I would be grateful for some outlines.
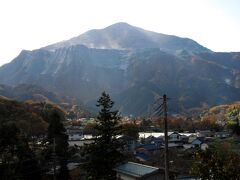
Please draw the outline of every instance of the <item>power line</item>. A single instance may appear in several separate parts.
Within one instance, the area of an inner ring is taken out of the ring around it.
[[[163,104],[161,104],[163,103],[159,104],[159,100],[162,98],[158,98],[158,99],[154,101],[156,102],[154,102],[150,111],[150,116],[151,118],[157,116],[161,116],[163,113]]]
[[[163,97],[163,101],[164,115],[164,124],[165,128],[164,128],[165,144],[165,180],[168,180],[169,178],[169,160],[168,145],[168,130],[167,115],[167,101],[168,99],[166,95],[164,93]]]
[[[150,117],[158,116],[163,116],[164,118],[164,129],[165,147],[164,146],[165,153],[164,151],[165,159],[165,180],[169,180],[169,159],[168,142],[168,129],[167,114],[168,116],[167,110],[168,112],[167,104],[167,100],[171,99],[166,97],[165,93],[162,98],[158,98],[154,103],[152,109],[152,111]],[[162,103],[158,103],[161,102],[162,100]]]

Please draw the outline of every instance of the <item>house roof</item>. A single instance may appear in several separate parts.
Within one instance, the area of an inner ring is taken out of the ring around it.
[[[202,144],[204,142],[199,139],[195,139],[190,142],[193,144]]]
[[[140,158],[146,161],[149,161],[151,158],[147,155],[146,154],[141,152],[137,152],[135,156],[136,158]]]
[[[159,168],[154,167],[141,164],[132,162],[127,162],[127,163],[120,165],[113,169],[114,170],[117,172],[121,172],[121,173],[129,175],[135,177],[141,177],[152,174],[157,173],[159,170]]]
[[[155,144],[143,144],[137,147],[138,148],[143,148],[149,151],[153,150],[151,151],[156,150],[160,149],[160,147]]]
[[[174,134],[182,135],[180,133],[176,132],[168,132],[168,136],[170,136]]]
[[[123,135],[118,138],[120,140],[131,141],[135,140],[135,138],[127,135]]]

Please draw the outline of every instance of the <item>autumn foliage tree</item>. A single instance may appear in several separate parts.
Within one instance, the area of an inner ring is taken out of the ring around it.
[[[226,114],[228,121],[226,125],[227,128],[232,129],[233,133],[239,135],[240,135],[240,107],[236,108],[238,107],[231,107],[233,108],[229,108],[227,111],[227,114]]]
[[[240,179],[240,175],[239,171],[240,167],[240,157],[239,153],[236,152],[236,147],[234,148],[229,142],[225,142],[223,143],[217,143],[214,148],[209,148],[205,151],[198,151],[196,154],[196,161],[193,165],[190,171],[191,174],[196,177],[201,179],[212,180],[233,180]]]

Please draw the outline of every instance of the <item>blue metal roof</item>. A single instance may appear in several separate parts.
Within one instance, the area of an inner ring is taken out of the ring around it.
[[[143,144],[137,147],[138,148],[143,148],[149,151],[153,150],[157,150],[161,148],[157,145],[155,144]]]
[[[135,156],[136,157],[142,158],[143,160],[148,161],[151,159],[149,156],[144,153],[140,152],[137,152]]]
[[[115,171],[130,175],[136,177],[142,177],[148,174],[150,174],[158,171],[160,169],[155,167],[154,167],[141,164],[132,162],[129,162],[118,166],[115,168],[114,169]]]

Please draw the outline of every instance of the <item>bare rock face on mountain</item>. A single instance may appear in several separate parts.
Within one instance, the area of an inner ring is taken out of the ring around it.
[[[178,112],[190,108],[200,106],[204,104],[213,105],[235,101],[240,99],[240,53],[219,53],[213,52],[190,39],[173,36],[147,31],[137,27],[124,23],[118,23],[101,30],[91,30],[77,37],[39,49],[32,51],[23,51],[10,63],[0,67],[0,83],[14,86],[20,84],[34,84],[59,93],[60,94],[76,97],[88,105],[94,105],[95,101],[102,91],[106,91],[111,94],[116,102],[116,104],[123,114],[142,115],[146,114],[149,110],[154,100],[165,93],[174,99],[170,104],[170,112]]]

